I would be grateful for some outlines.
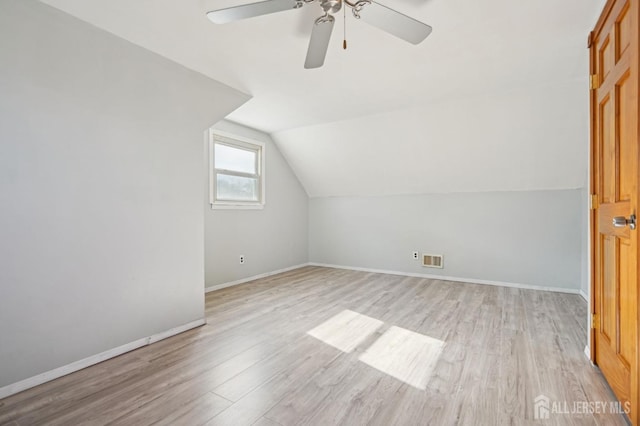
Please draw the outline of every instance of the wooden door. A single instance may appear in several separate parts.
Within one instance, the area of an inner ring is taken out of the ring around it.
[[[638,213],[638,111],[638,12],[638,0],[609,0],[589,40],[591,57],[592,183],[594,211],[592,218],[593,255],[593,335],[594,348],[592,355],[594,362],[599,366],[618,399],[631,407],[630,420],[638,425],[638,295],[638,230],[630,224],[624,225],[621,220]],[[618,226],[614,226],[614,218],[618,218]]]

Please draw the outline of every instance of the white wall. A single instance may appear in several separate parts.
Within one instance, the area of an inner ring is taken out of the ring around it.
[[[581,284],[580,289],[583,295],[588,297],[590,293],[590,231],[589,216],[590,212],[589,207],[589,192],[587,188],[583,188],[581,191],[581,213],[580,217],[581,223]]]
[[[583,187],[587,164],[589,133],[589,108],[586,53],[583,72],[585,77],[571,81],[551,82],[542,86],[525,86],[514,89],[504,88],[480,95],[461,98],[451,97],[425,106],[289,130],[274,134],[274,139],[300,179],[310,197],[345,196],[369,196],[436,193],[573,189]],[[441,84],[456,84],[448,81]]]
[[[266,155],[265,165],[266,203],[263,210],[213,210],[207,200],[205,207],[205,221],[206,287],[211,287],[278,270],[308,262],[308,197],[302,186],[273,142],[267,134],[227,121],[223,121],[214,126],[218,130],[265,143]],[[245,264],[239,264],[239,255],[245,255]]]
[[[508,86],[466,97],[450,97],[423,106],[278,132],[272,136],[310,195],[310,262],[417,273],[438,274],[462,278],[578,290],[587,283],[585,194],[581,194],[587,172],[589,137],[589,107],[587,79],[587,49],[575,64],[579,78],[550,81],[542,85]],[[422,268],[408,258],[413,250],[444,253],[446,268],[442,271]],[[442,84],[457,84],[448,80]]]
[[[202,137],[205,129],[247,100],[247,96],[35,1],[0,0],[0,225],[0,388],[43,372],[203,317],[204,246]]]
[[[578,290],[581,282],[581,231],[580,210],[582,203],[581,190],[559,190],[553,191],[501,192],[364,197],[312,198],[310,202],[310,262],[404,272],[440,275],[465,279],[486,280],[533,286]],[[444,255],[444,269],[424,268],[410,257],[414,250],[423,253]]]

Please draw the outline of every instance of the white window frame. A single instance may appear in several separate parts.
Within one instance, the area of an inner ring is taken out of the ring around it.
[[[240,137],[236,135],[212,129],[209,132],[209,188],[210,204],[213,209],[263,209],[266,201],[265,192],[265,144],[261,141]],[[257,178],[259,194],[258,201],[246,201],[218,200],[216,192],[217,186],[217,174],[219,173],[236,176]],[[240,149],[257,152],[256,159],[257,163],[256,168],[258,172],[256,175],[220,169],[215,169],[215,144],[218,143]]]

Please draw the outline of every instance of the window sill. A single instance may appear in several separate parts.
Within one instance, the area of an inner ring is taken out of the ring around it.
[[[264,209],[264,204],[210,204],[212,210],[260,210]]]

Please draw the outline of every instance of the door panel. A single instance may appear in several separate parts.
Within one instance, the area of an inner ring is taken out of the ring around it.
[[[620,307],[620,318],[630,318],[635,312],[633,302],[635,295],[635,275],[633,271],[635,267],[635,262],[633,249],[629,239],[620,241],[619,259],[620,263],[620,272],[623,276],[620,279],[619,299]],[[623,362],[626,369],[630,369],[631,365],[635,360],[633,358],[635,354],[636,347],[632,327],[627,327],[622,324],[620,328],[619,351],[620,357]]]
[[[636,142],[634,138],[634,131],[633,126],[638,121],[631,116],[635,111],[633,104],[632,82],[629,73],[625,73],[623,77],[617,86],[616,98],[618,103],[619,137],[619,171],[620,175],[618,201],[631,201],[633,192],[636,190],[635,175],[637,165],[634,157],[636,154]]]
[[[620,13],[618,18],[616,22],[618,37],[619,42],[616,49],[617,55],[616,57],[619,58],[625,53],[626,49],[630,46],[631,42],[632,34],[632,20],[629,12],[630,6],[628,2]]]
[[[610,40],[607,36],[602,43],[599,49],[600,67],[601,77],[604,80],[608,78],[610,72],[613,67],[614,58],[613,58]]]
[[[599,119],[601,132],[600,138],[602,146],[602,158],[601,187],[602,185],[601,197],[603,203],[612,203],[615,199],[615,175],[616,171],[615,166],[615,144],[614,111],[610,97],[606,96],[601,102]]]
[[[595,348],[593,354],[594,362],[599,366],[618,399],[622,402],[631,404],[630,420],[638,425],[638,367],[640,363],[638,349],[638,231],[630,228],[613,226],[613,218],[619,216],[629,217],[638,211],[638,110],[638,0],[610,0],[590,37],[591,61],[591,72],[595,77],[596,86],[592,89],[592,189],[598,201],[593,218],[593,279],[592,289],[595,318],[593,340]]]
[[[616,339],[616,335],[617,323],[615,315],[608,315],[609,312],[614,312],[616,309],[617,291],[616,286],[616,269],[615,265],[616,253],[616,244],[617,242],[615,238],[604,234],[602,237],[603,261],[602,298],[601,316],[602,320],[601,338],[606,339],[606,344],[613,345]]]

